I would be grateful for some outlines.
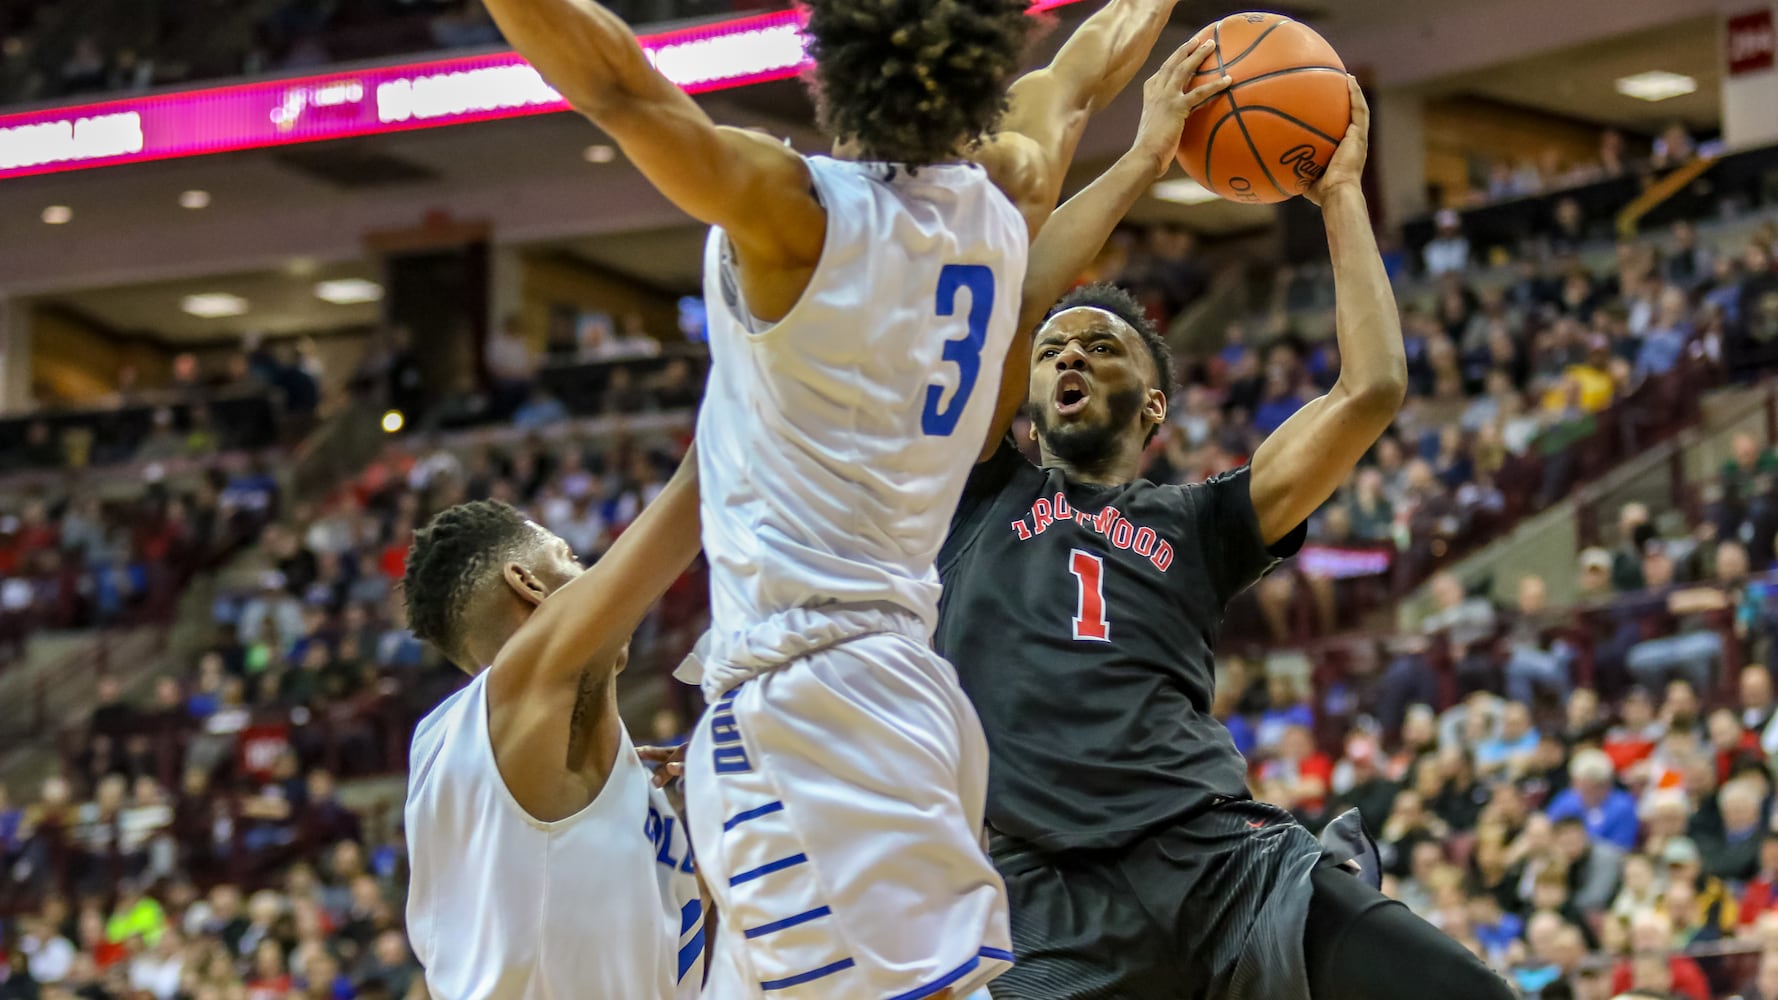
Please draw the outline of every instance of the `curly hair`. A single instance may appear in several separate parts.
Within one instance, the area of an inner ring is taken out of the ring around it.
[[[1007,85],[1019,67],[1030,22],[1026,15],[1027,0],[807,0],[809,53],[815,62],[815,97],[823,127],[838,140],[855,142],[864,158],[915,168],[953,158],[993,129],[1005,107]]]
[[[502,571],[504,560],[523,553],[535,537],[535,531],[524,516],[504,502],[483,500],[459,504],[438,513],[426,527],[415,532],[408,556],[402,586],[406,601],[408,626],[418,639],[432,642],[454,660],[462,654],[464,615],[471,598],[484,583]]]

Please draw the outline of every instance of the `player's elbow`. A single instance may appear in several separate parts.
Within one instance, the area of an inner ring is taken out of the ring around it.
[[[1347,369],[1341,372],[1340,381],[1345,388],[1348,405],[1355,411],[1375,418],[1385,423],[1391,422],[1401,408],[1406,398],[1408,380],[1405,358],[1393,358],[1389,363],[1360,369]]]

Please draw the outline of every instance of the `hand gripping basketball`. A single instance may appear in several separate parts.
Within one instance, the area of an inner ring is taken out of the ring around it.
[[[1231,79],[1225,75],[1209,83],[1187,90],[1188,86],[1204,61],[1216,48],[1208,37],[1200,36],[1175,51],[1144,85],[1144,103],[1136,140],[1132,148],[1154,156],[1156,177],[1165,175],[1175,157],[1184,123],[1191,113],[1228,87]]]
[[[1322,177],[1351,120],[1346,69],[1335,50],[1312,28],[1279,14],[1252,12],[1231,15],[1203,29],[1215,46],[1197,77],[1228,76],[1232,82],[1217,98],[1187,120],[1179,144],[1179,161],[1193,179],[1223,198],[1251,204],[1275,203],[1306,192]]]
[[[1368,153],[1368,132],[1370,117],[1367,101],[1355,78],[1348,76],[1348,83],[1351,105],[1351,121],[1323,176],[1303,194],[1318,207],[1330,193],[1344,186],[1359,187]]]

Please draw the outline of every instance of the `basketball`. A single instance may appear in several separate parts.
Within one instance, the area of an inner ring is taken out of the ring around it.
[[[1344,65],[1335,50],[1312,28],[1279,14],[1250,12],[1230,15],[1208,28],[1216,45],[1192,81],[1197,86],[1228,75],[1230,87],[1187,117],[1181,137],[1177,159],[1189,176],[1223,199],[1254,204],[1277,203],[1304,192],[1322,175],[1350,122],[1350,98]]]

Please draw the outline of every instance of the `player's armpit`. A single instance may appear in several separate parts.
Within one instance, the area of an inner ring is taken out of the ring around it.
[[[615,14],[591,0],[484,0],[507,40],[580,112],[611,135],[632,162],[664,196],[699,221],[724,228],[746,260],[770,267],[814,266],[825,238],[825,215],[811,192],[806,166],[796,153],[766,136],[717,126],[693,100],[651,65],[630,29]]]

